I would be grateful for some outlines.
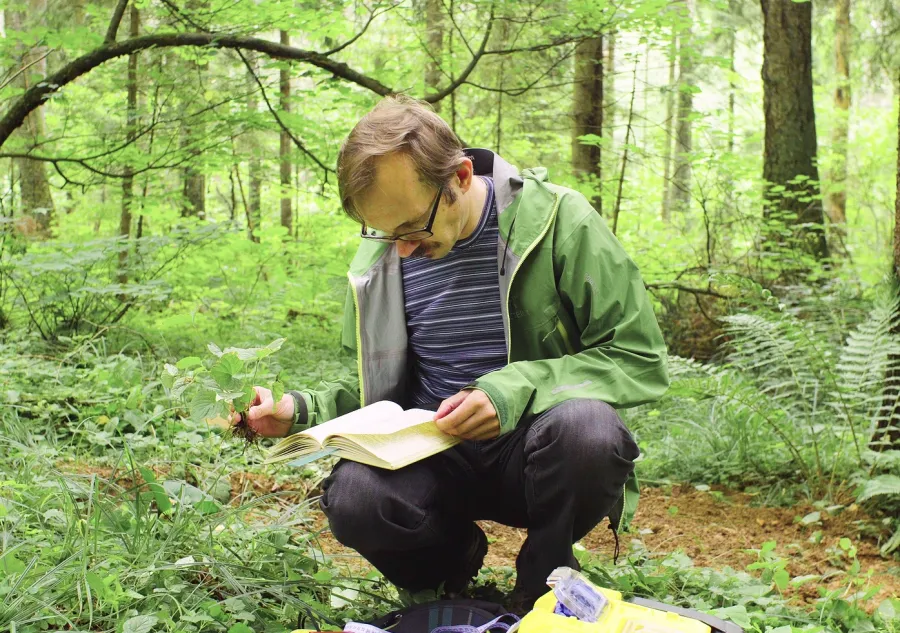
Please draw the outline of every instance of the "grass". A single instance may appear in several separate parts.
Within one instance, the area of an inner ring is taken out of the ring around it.
[[[291,387],[301,387],[352,369],[337,354],[337,322],[344,291],[340,275],[304,275],[301,285],[286,270],[324,259],[341,262],[349,255],[346,247],[304,243],[280,262],[280,240],[249,247],[245,238],[224,236],[222,247],[183,273],[166,306],[149,305],[134,311],[125,321],[48,344],[19,327],[2,332],[0,352],[0,629],[21,632],[67,630],[125,633],[290,631],[301,618],[331,630],[347,619],[364,620],[401,604],[401,596],[376,573],[354,576],[323,553],[314,524],[313,495],[327,465],[314,463],[298,473],[262,469],[260,451],[195,421],[166,397],[159,379],[163,363],[202,352],[210,341],[222,346],[258,346],[283,335],[288,341],[268,366]],[[851,559],[852,543],[844,551],[846,580],[840,590],[824,591],[810,607],[794,604],[784,589],[805,580],[786,576],[784,562],[761,542],[757,561],[746,570],[697,568],[682,552],[657,554],[633,548],[616,567],[582,550],[577,555],[593,580],[622,591],[713,612],[759,633],[900,631],[900,600],[873,604],[865,576]],[[802,471],[830,454],[838,439],[822,437],[815,456],[806,447],[816,424],[788,426],[788,438],[801,452],[799,461],[765,419],[727,402],[722,393],[677,388],[664,401],[627,412],[645,456],[638,469],[645,479],[757,488],[786,502],[800,495],[821,495]],[[245,489],[235,483],[235,473],[276,480],[277,490]],[[839,482],[853,486],[854,464],[834,459],[829,463]],[[482,580],[508,582],[510,569],[486,570]],[[784,415],[800,415],[790,401],[801,395],[779,395]],[[890,509],[890,499],[881,496],[876,502]]]

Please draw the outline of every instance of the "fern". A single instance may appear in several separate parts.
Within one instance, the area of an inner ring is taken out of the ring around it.
[[[866,501],[874,497],[879,496],[887,495],[900,497],[900,476],[888,474],[884,474],[875,477],[864,482],[859,491],[857,498],[858,502]]]

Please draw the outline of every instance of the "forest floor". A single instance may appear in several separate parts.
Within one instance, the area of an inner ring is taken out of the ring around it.
[[[872,522],[853,506],[833,516],[821,511],[822,521],[816,525],[803,525],[799,519],[816,510],[812,506],[800,505],[790,508],[753,506],[754,498],[748,494],[730,491],[700,492],[689,486],[668,489],[644,487],[631,532],[620,537],[623,555],[635,540],[653,555],[665,555],[676,550],[682,550],[698,567],[744,569],[759,558],[756,551],[767,541],[776,541],[775,554],[787,560],[786,568],[792,577],[814,575],[822,578],[785,591],[799,602],[809,603],[819,597],[817,587],[821,585],[833,589],[846,586],[848,594],[859,591],[860,587],[851,587],[845,572],[850,563],[840,553],[839,540],[846,536],[856,545],[861,575],[872,574],[866,587],[875,586],[881,587],[872,603],[876,605],[884,598],[900,596],[900,563],[894,558],[883,559],[872,535],[863,533]],[[481,524],[489,538],[490,547],[484,564],[491,567],[513,566],[519,549],[526,536],[526,531],[486,521]],[[328,531],[324,517],[319,517],[315,524],[322,529],[320,544],[326,553],[339,557],[358,572],[367,569],[365,561],[354,552],[340,545]],[[580,542],[585,548],[612,562],[614,546],[613,536],[605,520]],[[820,540],[812,535],[821,530]]]
[[[815,576],[819,578],[785,591],[785,595],[802,603],[811,603],[819,596],[818,587],[845,588],[848,594],[878,586],[878,593],[869,604],[876,605],[885,598],[900,596],[900,563],[895,557],[885,558],[878,553],[877,523],[854,504],[829,513],[805,503],[789,507],[761,506],[753,495],[724,489],[701,491],[687,484],[668,487],[642,487],[640,502],[630,532],[620,537],[620,565],[630,547],[639,546],[649,554],[663,556],[680,549],[699,567],[741,570],[760,559],[757,552],[765,541],[776,541],[774,555],[783,559],[791,577]],[[272,493],[279,493],[276,503],[285,508],[318,494],[318,487],[309,480],[296,479],[278,482],[268,475],[239,471],[230,473],[232,503],[237,504]],[[310,504],[310,529],[317,534],[318,547],[349,573],[360,576],[372,568],[360,555],[338,543],[328,529],[327,521],[315,504]],[[488,521],[481,521],[490,543],[485,565],[494,568],[511,567],[528,532]],[[612,564],[614,539],[605,519],[580,542],[583,547]],[[868,583],[862,587],[851,585],[847,571],[851,563],[838,544],[846,536],[857,549],[861,577],[869,576]],[[68,462],[57,464],[62,471],[111,477],[112,469]],[[813,512],[819,512],[819,521],[805,525],[801,519]]]

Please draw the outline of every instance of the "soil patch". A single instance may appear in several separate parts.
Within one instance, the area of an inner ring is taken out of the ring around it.
[[[810,525],[801,524],[799,519],[816,510],[806,503],[791,508],[755,507],[753,496],[744,493],[720,491],[700,492],[691,487],[677,487],[668,489],[644,487],[631,533],[621,536],[620,550],[626,552],[633,540],[657,556],[681,549],[699,567],[744,569],[759,558],[755,553],[746,551],[760,548],[765,541],[777,541],[775,553],[788,561],[786,569],[792,576],[819,575],[823,579],[803,585],[794,591],[794,597],[806,603],[818,598],[817,586],[824,585],[830,588],[846,587],[849,595],[860,588],[850,588],[845,572],[850,563],[839,555],[839,540],[846,536],[856,546],[862,574],[872,573],[867,587],[880,586],[878,593],[871,603],[874,608],[883,598],[900,596],[900,563],[895,559],[881,558],[872,530],[873,521],[854,505],[833,514],[820,510],[821,522]],[[512,528],[491,522],[480,522],[491,542],[485,565],[492,567],[514,566],[516,556],[527,535],[527,530]],[[313,523],[320,532],[320,543],[324,552],[337,557],[355,573],[364,573],[368,568],[363,558],[336,542],[328,530],[324,517],[318,515]],[[612,563],[614,540],[605,520],[580,542],[585,548]]]

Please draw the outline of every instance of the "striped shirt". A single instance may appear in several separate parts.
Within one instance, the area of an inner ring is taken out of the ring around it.
[[[446,257],[436,260],[419,257],[404,258],[401,262],[408,336],[414,367],[411,385],[411,401],[413,406],[421,406],[445,399],[483,375],[507,365],[507,352],[503,328],[498,272],[497,252],[499,232],[492,179],[480,176],[487,186],[487,195],[479,223],[472,235],[456,243]]]

